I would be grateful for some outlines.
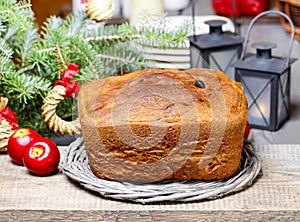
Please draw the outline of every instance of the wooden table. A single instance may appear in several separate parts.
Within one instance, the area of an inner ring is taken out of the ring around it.
[[[247,190],[216,200],[203,202],[174,204],[166,203],[144,205],[105,199],[84,189],[72,181],[68,177],[61,173],[48,177],[38,177],[28,174],[25,168],[14,165],[6,154],[0,154],[0,161],[1,166],[0,175],[0,221],[116,221],[197,221],[201,220],[212,221],[300,221],[300,145],[260,145],[256,147],[263,160],[262,172],[257,181]],[[61,147],[62,154],[67,148]]]

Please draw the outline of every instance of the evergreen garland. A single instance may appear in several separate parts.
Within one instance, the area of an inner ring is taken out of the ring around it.
[[[20,127],[31,127],[45,135],[49,132],[41,116],[41,107],[44,98],[52,87],[54,82],[61,78],[61,71],[66,69],[67,65],[72,62],[80,66],[80,71],[73,79],[81,83],[91,80],[107,77],[125,71],[133,71],[151,66],[150,62],[145,60],[132,42],[137,41],[142,44],[164,48],[181,44],[185,40],[187,33],[186,26],[171,33],[162,28],[144,27],[138,29],[127,24],[115,26],[106,26],[90,20],[83,11],[71,14],[65,19],[54,16],[49,17],[39,30],[35,21],[34,13],[31,8],[30,0],[1,0],[0,7],[0,96],[9,97],[9,107],[18,115]],[[72,115],[72,99],[66,99],[59,107],[60,116],[67,117]]]

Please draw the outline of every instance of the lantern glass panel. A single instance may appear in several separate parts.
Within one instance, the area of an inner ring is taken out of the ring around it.
[[[231,49],[233,50],[220,51],[216,51],[211,53],[209,57],[209,68],[223,71],[225,73],[231,78],[234,79],[234,66],[232,65],[238,58],[238,54],[239,54],[237,49]]]
[[[227,74],[230,78],[234,79],[234,68],[233,64],[238,58],[240,49],[229,49],[225,51],[210,51],[204,50],[202,51],[197,48],[198,47],[190,46],[190,50],[191,66],[192,68],[197,67],[204,68],[208,68],[218,70],[220,70]]]
[[[270,79],[266,78],[260,78],[249,76],[243,76],[243,83],[246,94],[247,95],[249,111],[249,122],[256,125],[267,126],[270,124],[271,108],[271,84]]]
[[[207,63],[203,58],[202,52],[196,47],[192,46],[190,46],[190,50],[191,68],[199,67],[204,68],[209,68]]]
[[[278,100],[278,120],[282,121],[283,120],[287,119],[289,116],[289,76],[288,71],[280,75],[280,79],[278,87],[279,87],[278,92],[279,93]]]
[[[274,79],[274,75],[261,75],[263,74],[258,75],[251,71],[247,71],[243,70],[243,76],[238,70],[236,78],[242,83],[244,91],[247,97],[248,103],[249,112],[248,117],[249,122],[253,125],[257,125],[268,128],[271,122],[272,108],[272,84]]]

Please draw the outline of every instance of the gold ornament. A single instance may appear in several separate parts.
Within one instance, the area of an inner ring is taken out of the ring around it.
[[[1,122],[0,123],[0,152],[4,152],[7,151],[7,145],[9,137],[13,134],[15,130],[13,128],[5,118],[2,118]],[[8,102],[8,99],[3,97],[0,97],[0,111],[5,109],[6,106]]]
[[[92,20],[94,20],[98,22],[101,22],[111,18],[114,12],[114,6],[112,0],[89,0],[86,5],[86,8],[85,8],[87,16]]]
[[[3,152],[7,151],[7,146],[9,138],[14,132],[15,131],[9,123],[5,119],[1,119],[3,120],[0,123],[0,152]]]
[[[49,129],[55,132],[63,135],[66,134],[74,135],[75,134],[80,133],[81,128],[80,123],[78,117],[76,120],[72,121],[66,121],[59,117],[56,113],[56,109],[58,104],[63,100],[66,93],[66,89],[64,86],[60,85],[56,85],[48,94],[46,98],[44,99],[42,109],[43,110],[42,115],[46,124],[49,126]]]

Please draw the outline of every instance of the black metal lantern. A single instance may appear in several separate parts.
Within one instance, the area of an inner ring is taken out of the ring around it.
[[[189,36],[190,48],[191,68],[198,67],[216,69],[220,70],[228,74],[232,79],[234,76],[234,70],[232,64],[240,57],[242,49],[244,39],[235,31],[234,33],[228,31],[223,33],[222,26],[227,23],[223,20],[210,20],[205,22],[209,27],[209,33],[205,34],[195,35],[195,30],[193,36]],[[237,30],[235,16],[234,17],[234,22],[235,30]],[[193,19],[194,17],[194,5],[195,1],[193,1]],[[234,8],[234,2],[233,4],[233,10]]]
[[[292,22],[289,17],[280,11],[270,10],[257,15],[250,23],[246,35],[240,60],[235,63],[235,79],[242,83],[246,95],[248,100],[248,107],[249,111],[248,120],[252,128],[255,128],[274,131],[278,130],[285,121],[289,118],[290,108],[290,82],[291,64],[296,60],[290,58],[294,36],[294,27]],[[245,57],[245,51],[247,46],[249,35],[254,23],[255,23],[257,19],[267,14],[278,14],[285,17],[290,22],[292,31],[289,46],[288,56],[284,58],[272,56],[272,48],[276,47],[275,44],[266,42],[262,43],[256,43],[252,45],[256,50],[256,54],[247,54]]]

